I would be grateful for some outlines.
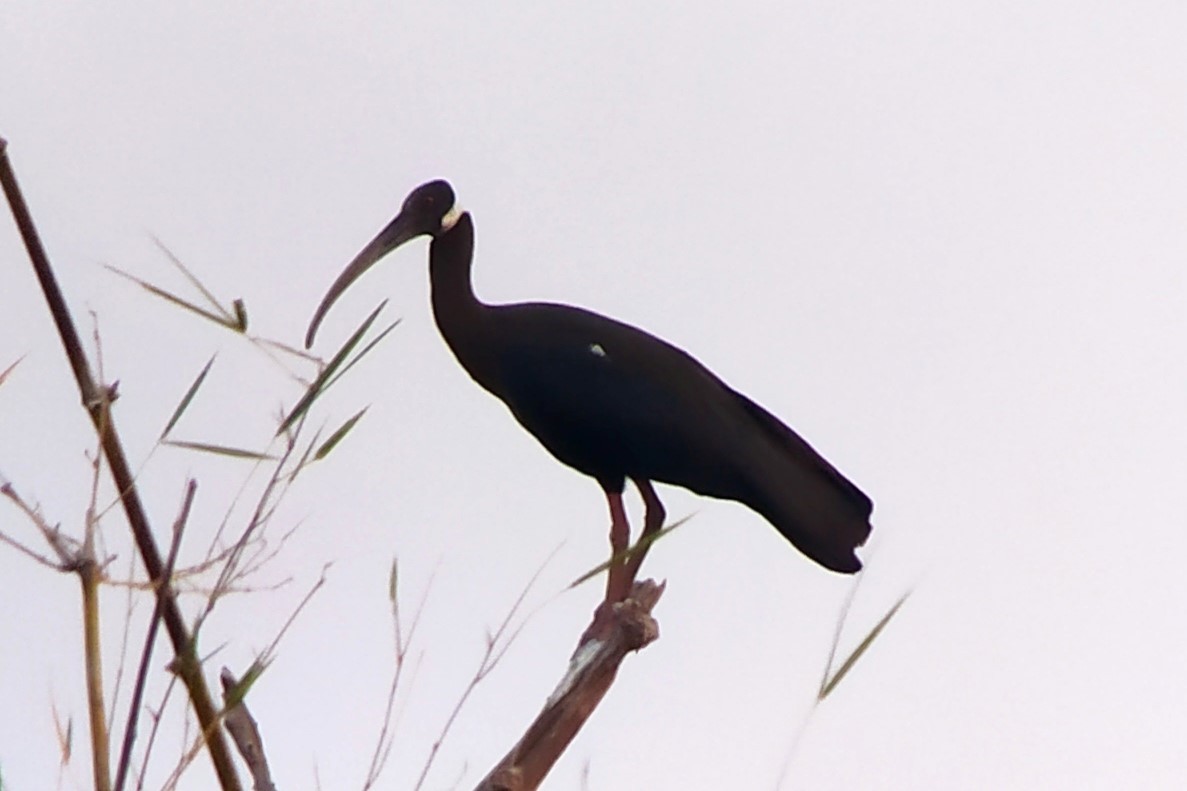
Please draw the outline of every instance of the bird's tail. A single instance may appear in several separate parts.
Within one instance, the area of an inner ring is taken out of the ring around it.
[[[753,456],[754,466],[748,472],[750,505],[769,520],[781,534],[807,556],[826,568],[843,573],[856,573],[862,566],[854,551],[865,542],[871,530],[872,501],[798,435],[769,412],[740,394],[736,394],[750,418],[760,425],[768,441],[765,451]]]

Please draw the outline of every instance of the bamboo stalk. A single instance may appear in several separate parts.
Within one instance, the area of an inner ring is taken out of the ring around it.
[[[94,425],[148,577],[154,580],[162,578],[164,565],[123,448],[111,418],[109,394],[96,384],[74,323],[16,179],[7,154],[7,142],[0,137],[0,182],[56,326],[80,393],[82,402]],[[156,586],[156,595],[162,607],[162,616],[175,652],[174,670],[185,685],[223,791],[242,791],[220,722],[218,711],[212,700],[193,641],[170,586]]]

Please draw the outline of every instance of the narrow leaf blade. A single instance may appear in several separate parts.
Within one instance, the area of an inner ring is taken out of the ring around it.
[[[181,261],[158,237],[152,236],[153,240],[157,247],[205,298],[213,308],[221,314],[223,324],[229,327],[234,327],[234,320],[230,313],[224,308],[214,295]]]
[[[694,514],[690,514],[658,530],[651,535],[640,539],[636,544],[621,552],[581,575],[568,586],[571,590],[607,570],[613,565],[624,562],[631,557],[690,520]]]
[[[334,448],[354,427],[370,407],[365,407],[346,421],[335,431],[331,435],[317,450],[314,455],[314,460],[321,460],[331,452]]]
[[[164,439],[174,427],[192,401],[200,387],[203,383],[215,360],[215,356],[212,356],[195,379],[172,414],[160,435],[160,439]]]
[[[234,683],[228,683],[233,676],[223,678],[224,694],[224,704],[226,709],[232,709],[241,704],[245,699],[252,686],[256,683],[269,666],[265,663],[258,660],[253,662],[243,677]]]
[[[276,433],[277,437],[289,430],[312,405],[316,399],[327,387],[334,374],[342,365],[356,345],[357,345],[386,305],[388,300],[384,300],[366,319],[339,350],[311,384],[301,398],[282,422]]]
[[[342,368],[335,377],[326,384],[326,388],[330,387],[375,347],[396,327],[401,323],[402,319],[397,319],[390,324],[385,328],[370,342],[364,347],[347,363]]]
[[[913,591],[908,589],[895,603],[855,648],[853,652],[847,657],[830,680],[823,686],[818,696],[818,701],[823,701],[840,683],[873,643],[907,600]]]
[[[152,294],[167,301],[192,312],[224,327],[235,328],[233,319],[217,315],[151,283],[110,265],[106,265],[107,269],[134,282]]]
[[[235,458],[258,460],[276,460],[276,456],[266,453],[216,444],[177,440],[163,440],[163,444],[176,447]]]

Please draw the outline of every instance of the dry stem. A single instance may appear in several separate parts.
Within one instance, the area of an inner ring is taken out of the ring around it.
[[[111,418],[109,392],[96,384],[76,328],[7,157],[7,143],[0,137],[0,181],[56,326],[78,386],[82,402],[96,429],[121,501],[147,573],[151,579],[160,579],[165,568],[123,448]],[[226,791],[240,791],[241,786],[225,740],[219,727],[218,718],[191,636],[177,603],[167,585],[157,589],[164,622],[176,655],[175,668],[185,684],[221,786]]]

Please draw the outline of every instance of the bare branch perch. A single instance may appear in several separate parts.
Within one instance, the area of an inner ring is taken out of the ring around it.
[[[569,669],[523,737],[477,787],[475,791],[529,791],[536,789],[595,709],[615,678],[620,664],[627,654],[639,650],[659,637],[658,625],[650,613],[664,591],[664,584],[646,580],[634,583],[628,599],[610,606],[609,626],[604,638],[584,640],[570,661]]]
[[[226,728],[251,772],[255,791],[276,791],[263,747],[262,738],[256,722],[247,707],[240,686],[240,682],[225,666],[220,673],[224,699],[227,706],[224,717]]]

